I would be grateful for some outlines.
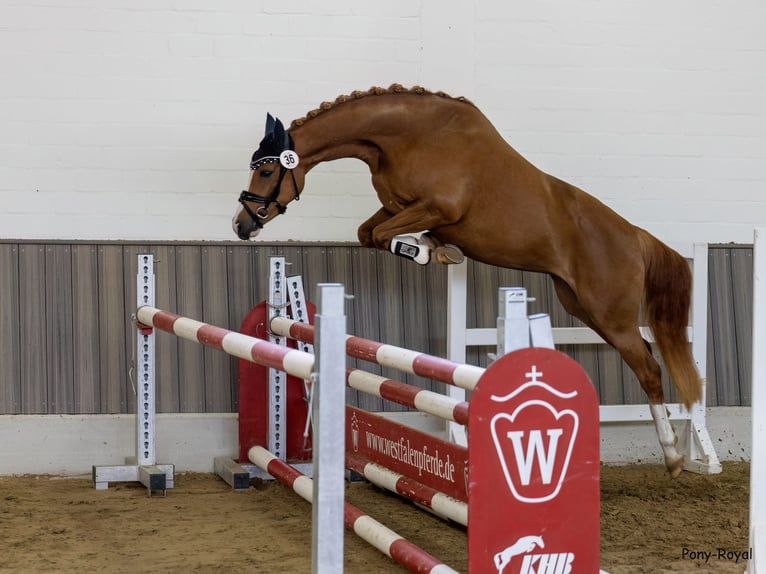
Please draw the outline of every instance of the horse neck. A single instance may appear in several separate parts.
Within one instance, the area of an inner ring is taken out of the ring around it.
[[[448,100],[419,95],[375,96],[341,104],[291,129],[297,152],[307,172],[320,162],[349,157],[360,159],[374,169],[381,153],[389,146],[395,146],[401,135],[406,133],[410,138],[421,129],[434,129],[427,126],[435,107],[455,104]],[[407,105],[402,105],[404,96],[408,98]],[[430,113],[424,114],[423,109],[428,109]]]
[[[296,150],[304,167],[307,171],[322,162],[343,158],[356,158],[369,163],[373,160],[374,151],[369,143],[368,138],[374,135],[368,128],[366,133],[354,116],[353,110],[339,108],[325,112],[321,115],[306,121],[303,125],[290,129],[291,133],[294,139]]]

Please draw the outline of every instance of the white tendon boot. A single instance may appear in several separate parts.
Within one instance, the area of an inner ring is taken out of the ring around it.
[[[390,251],[395,254],[406,258],[412,260],[421,265],[425,265],[430,261],[431,251],[431,246],[426,242],[421,243],[417,237],[406,235],[399,235],[392,238],[390,245]]]

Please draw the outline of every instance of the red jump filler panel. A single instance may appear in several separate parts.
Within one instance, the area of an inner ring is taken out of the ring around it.
[[[471,400],[469,426],[471,445],[469,472],[469,560],[472,574],[599,572],[600,505],[599,476],[599,418],[597,397],[588,376],[574,360],[557,351],[541,348],[528,348],[505,355],[490,366],[479,382]]]

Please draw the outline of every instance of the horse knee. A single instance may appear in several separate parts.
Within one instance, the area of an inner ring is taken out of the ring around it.
[[[358,240],[360,244],[364,247],[373,247],[372,234],[372,228],[363,225],[358,228],[357,235]]]

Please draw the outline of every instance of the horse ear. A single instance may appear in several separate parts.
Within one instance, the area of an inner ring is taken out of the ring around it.
[[[269,113],[267,113],[266,123],[265,130],[265,135],[267,136],[270,134],[274,133],[275,127],[275,123],[279,120],[277,120]]]
[[[282,122],[278,119],[275,120],[274,135],[274,141],[277,145],[282,146],[285,139],[285,130]]]

